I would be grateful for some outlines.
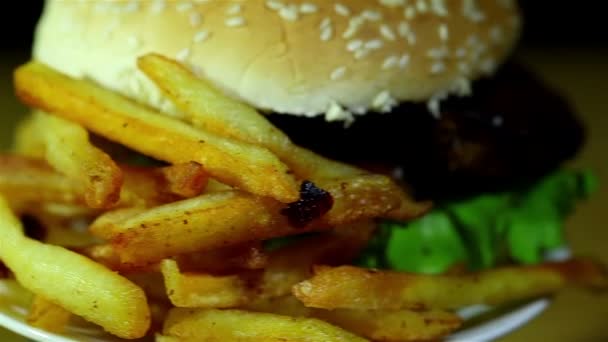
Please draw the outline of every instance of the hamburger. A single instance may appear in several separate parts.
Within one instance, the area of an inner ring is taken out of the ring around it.
[[[558,170],[564,161],[574,156],[583,142],[584,131],[567,102],[512,57],[521,30],[520,13],[516,1],[421,1],[389,0],[367,1],[345,0],[339,2],[254,0],[246,1],[128,1],[80,2],[48,1],[37,30],[33,58],[69,76],[88,79],[142,103],[179,117],[180,113],[136,67],[137,56],[152,52],[176,59],[232,97],[254,106],[296,143],[325,156],[391,175],[419,199],[434,201],[435,211],[414,223],[384,222],[374,241],[359,260],[364,265],[430,273],[442,272],[456,264],[478,269],[509,261],[530,263],[542,261],[543,253],[562,245],[561,224],[576,199],[586,196],[592,188],[593,178],[586,173]]]
[[[119,337],[138,338],[152,332],[175,338],[231,340],[240,336],[233,326],[243,323],[250,339],[310,338],[324,341],[330,335],[358,341],[354,333],[373,340],[434,340],[455,331],[464,321],[455,310],[475,304],[499,305],[554,292],[569,283],[600,288],[607,286],[600,264],[582,259],[524,267],[511,265],[539,263],[565,245],[560,227],[576,201],[594,190],[594,178],[588,173],[561,168],[562,163],[575,155],[584,141],[584,129],[566,102],[512,57],[521,29],[519,9],[514,1],[344,0],[339,2],[258,0],[240,1],[47,1],[37,29],[32,61],[14,71],[17,97],[37,110],[17,128],[15,155],[1,155],[0,210],[3,249],[0,256],[20,284],[37,295],[32,311],[76,314]],[[27,256],[48,260],[51,267],[23,268]],[[512,292],[494,284],[517,281]],[[90,285],[81,289],[65,272]],[[72,232],[84,242],[63,241]],[[506,265],[478,276],[474,271]],[[75,230],[57,229],[57,224],[72,226]],[[40,324],[32,313],[31,325]]]

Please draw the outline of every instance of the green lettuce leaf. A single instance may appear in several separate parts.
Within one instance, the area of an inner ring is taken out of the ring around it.
[[[356,264],[367,267],[387,268],[403,271],[432,274],[444,272],[451,266],[462,264],[473,270],[483,269],[508,261],[520,263],[537,263],[541,261],[545,252],[564,245],[563,234],[563,222],[572,211],[577,201],[588,196],[597,187],[596,180],[590,173],[558,170],[525,189],[494,194],[485,194],[462,201],[441,204],[429,214],[415,221],[407,223],[385,222],[380,225],[379,232],[359,258]]]

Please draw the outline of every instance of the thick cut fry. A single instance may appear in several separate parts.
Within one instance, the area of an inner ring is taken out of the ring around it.
[[[334,206],[324,217],[314,220],[304,227],[296,228],[290,226],[288,218],[281,213],[282,204],[272,200],[232,191],[205,194],[195,198],[172,203],[147,210],[127,210],[107,213],[99,217],[91,226],[92,233],[99,237],[109,240],[116,248],[122,262],[136,264],[156,262],[174,255],[237,245],[250,242],[313,231],[325,230],[333,226],[341,225],[377,217],[399,205],[399,191],[393,196],[382,187],[390,187],[383,176],[368,175],[326,184],[327,188],[334,192]]]
[[[35,115],[32,113],[19,122],[16,127],[14,134],[13,146],[10,152],[20,155],[38,159],[44,159],[46,149],[43,137],[43,127],[40,127],[38,120],[35,119]]]
[[[110,240],[123,263],[147,264],[159,261],[164,258],[180,254],[216,249],[221,247],[238,245],[252,241],[257,241],[270,237],[301,232],[290,227],[284,217],[279,214],[281,203],[272,200],[260,198],[240,192],[231,191],[207,194],[194,198],[168,204],[147,210],[128,209],[103,215],[91,225],[91,230],[95,235]]]
[[[357,168],[321,157],[309,151],[295,146],[287,136],[273,125],[253,108],[226,96],[205,81],[197,77],[178,63],[156,54],[149,54],[138,59],[138,66],[186,115],[188,119],[193,125],[223,136],[227,136],[242,141],[266,147],[277,155],[288,164],[301,179],[309,179],[315,181],[322,179],[332,179],[359,175],[365,173]]]
[[[171,310],[165,322],[163,330],[164,335],[186,339],[197,339],[203,341],[262,341],[325,342],[330,341],[357,342],[366,340],[323,321],[311,318],[298,318],[266,313],[259,313],[235,310],[201,309],[197,310],[176,308]]]
[[[34,118],[40,127],[44,127],[41,131],[45,147],[45,158],[53,168],[73,179],[83,188],[87,205],[93,208],[108,208],[118,201],[122,184],[122,172],[110,157],[106,153],[95,147],[90,143],[87,131],[79,125],[58,117],[54,117],[42,112],[34,112]]]
[[[251,294],[243,276],[235,275],[217,276],[199,273],[181,273],[175,260],[166,259],[161,262],[161,271],[163,275],[168,296],[173,305],[177,307],[196,308],[227,308],[236,307],[249,301],[249,297]]]
[[[13,272],[21,285],[34,293],[42,296],[71,312],[101,326],[109,332],[123,338],[135,338],[142,337],[148,329],[150,322],[150,315],[145,295],[141,289],[123,277],[92,261],[78,254],[57,246],[47,245],[23,236],[22,228],[18,220],[10,211],[4,199],[0,196],[0,258]]]
[[[327,309],[346,308],[350,309],[393,310],[406,308],[415,309],[455,309],[477,304],[498,305],[554,293],[570,283],[604,289],[608,288],[608,277],[600,265],[587,260],[576,259],[568,261],[531,266],[518,266],[498,268],[478,273],[461,276],[433,276],[364,269],[351,266],[329,267],[317,267],[313,278],[295,285],[292,293],[307,306]]]
[[[13,155],[4,155],[0,154],[0,192],[12,202],[38,203],[47,202],[81,205],[79,204],[84,204],[84,197],[81,190],[74,181],[56,172],[45,161]]]
[[[366,174],[364,171],[349,165],[330,160],[293,144],[289,138],[252,107],[228,97],[205,81],[197,77],[178,63],[156,54],[149,54],[138,59],[138,67],[186,114],[187,118],[193,125],[215,133],[242,141],[266,147],[280,157],[294,172],[299,178],[313,181],[322,187],[327,183],[341,179],[350,179]],[[428,210],[430,203],[417,204],[389,178],[385,178],[381,183],[368,183],[370,190],[381,195],[382,191],[388,191],[387,197],[398,195],[399,204],[386,215],[393,219],[406,220],[418,216]]]
[[[40,296],[35,296],[30,308],[27,319],[28,324],[33,326],[50,332],[57,333],[62,333],[71,318],[71,313],[60,306],[53,303]]]
[[[257,270],[265,268],[268,263],[268,256],[259,242],[216,249],[202,252],[181,254],[172,258],[178,262],[180,270],[187,272],[202,272],[219,275],[239,273],[246,270]]]
[[[292,202],[298,199],[298,185],[288,169],[274,154],[264,148],[218,136],[212,133],[197,129],[175,119],[169,118],[85,80],[75,80],[54,71],[40,63],[31,62],[15,70],[15,85],[18,96],[26,103],[77,123],[98,134],[146,155],[175,164],[193,161],[200,163],[212,176],[225,183],[258,195],[271,197],[283,202]]]
[[[322,235],[305,238],[294,243],[270,252],[268,265],[264,271],[257,291],[259,298],[273,298],[288,295],[294,285],[312,276],[312,267],[317,264],[329,264],[336,265],[351,262],[366,245],[375,227],[373,222],[364,221],[338,228],[334,231]]]
[[[11,202],[26,203],[33,205],[44,203],[79,205],[85,205],[84,192],[76,181],[53,170],[45,161],[17,155],[6,155],[0,154],[0,190]],[[114,207],[145,207],[158,205],[188,197],[196,196],[204,190],[208,180],[208,175],[198,163],[191,162],[184,164],[179,164],[158,168],[146,168],[121,165],[124,181],[120,194],[120,200]]]
[[[377,310],[352,310],[344,309],[328,310],[307,308],[293,296],[275,298],[259,300],[247,306],[247,310],[271,313],[296,317],[310,317],[317,318],[357,334],[375,341],[421,341],[438,340],[457,329],[463,321],[454,313],[440,310],[426,311],[393,310],[389,311]]]

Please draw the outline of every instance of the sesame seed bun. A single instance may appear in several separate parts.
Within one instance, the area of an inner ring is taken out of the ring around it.
[[[295,1],[260,0],[234,1],[72,1],[48,0],[35,39],[34,58],[72,76],[90,78],[107,87],[163,110],[171,110],[159,92],[136,68],[136,57],[153,51],[181,61],[228,93],[262,110],[307,116],[326,115],[327,120],[351,120],[353,115],[374,111],[388,111],[400,101],[431,101],[440,99],[451,92],[468,93],[468,83],[486,73],[492,73],[511,52],[519,32],[519,14],[515,1],[435,0],[345,0],[335,1],[317,0]]]

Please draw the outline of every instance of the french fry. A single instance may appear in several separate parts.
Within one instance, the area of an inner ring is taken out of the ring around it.
[[[389,311],[377,310],[357,310],[341,309],[331,310],[315,309],[306,307],[292,295],[274,298],[258,300],[246,306],[247,310],[277,314],[296,317],[310,317],[317,318],[357,334],[375,341],[425,341],[438,340],[457,329],[462,323],[462,319],[454,313],[440,310],[426,311],[394,310]]]
[[[183,339],[207,341],[296,341],[317,342],[336,341],[353,342],[366,341],[365,339],[327,323],[313,318],[292,317],[266,313],[260,313],[235,310],[200,309],[196,310],[192,309],[175,308],[171,310],[164,324],[163,335]]]
[[[45,151],[46,149],[43,137],[43,127],[40,128],[39,121],[35,119],[35,115],[31,113],[18,123],[15,130],[13,145],[11,151],[12,153],[37,159],[44,159]]]
[[[4,199],[0,196],[0,258],[14,274],[18,282],[24,287],[34,293],[41,296],[73,313],[101,326],[109,332],[123,338],[139,338],[145,334],[150,324],[150,315],[145,295],[141,289],[129,281],[104,267],[78,254],[57,246],[47,245],[23,236],[21,224],[11,212]]]
[[[116,207],[146,207],[158,205],[188,197],[193,197],[203,192],[207,184],[208,175],[199,164],[192,162],[157,168],[145,167],[136,167],[124,165],[120,166],[124,179],[120,194],[120,200],[113,205]],[[14,202],[25,202],[31,204],[47,203],[79,205],[85,205],[84,193],[75,181],[53,170],[45,161],[18,155],[12,155],[0,154],[0,193],[4,194]]]
[[[204,251],[256,241],[313,231],[326,230],[336,225],[350,223],[375,217],[393,207],[383,203],[390,200],[394,204],[398,203],[395,199],[385,195],[378,196],[376,192],[368,191],[356,179],[352,186],[347,182],[340,182],[335,187],[338,194],[344,189],[353,189],[361,196],[353,197],[338,195],[334,201],[334,206],[326,216],[316,220],[303,227],[295,228],[290,226],[288,218],[282,214],[282,203],[234,191],[211,193],[194,198],[167,204],[146,210],[128,209],[101,215],[90,227],[92,234],[110,241],[115,248],[123,263],[131,263],[137,265],[153,263],[165,258],[180,254]],[[350,203],[355,202],[352,208],[341,203]]]
[[[270,252],[268,265],[265,269],[257,290],[259,298],[271,298],[284,296],[290,294],[294,285],[312,276],[312,267],[317,264],[339,264],[351,262],[366,245],[375,227],[374,223],[370,221],[364,221],[338,228],[331,232],[316,236],[305,238],[286,246]]]
[[[79,125],[58,117],[54,117],[48,114],[39,111],[34,113],[34,120],[38,121],[38,125],[42,127],[42,136],[45,146],[45,158],[53,168],[73,179],[84,189],[84,194],[87,205],[93,208],[109,208],[118,201],[122,184],[122,172],[110,157],[104,152],[95,147],[90,143],[87,131]]]
[[[82,192],[74,181],[56,172],[45,161],[20,156],[12,155],[0,154],[0,193],[9,198],[11,202],[20,202],[33,203],[50,202],[70,204],[83,205],[85,201]]]
[[[79,124],[100,135],[146,155],[175,164],[193,161],[200,163],[210,175],[224,183],[234,186],[257,195],[271,197],[283,202],[292,202],[298,199],[298,185],[288,169],[274,154],[264,148],[222,137],[190,126],[173,118],[169,118],[85,80],[76,80],[63,75],[37,62],[31,62],[15,70],[15,87],[18,96],[26,103]]]
[[[352,266],[328,267],[317,267],[312,278],[296,285],[293,289],[293,294],[307,306],[316,308],[333,309],[339,308],[373,310],[424,309],[456,309],[476,304],[497,305],[552,294],[569,284],[573,284],[604,289],[608,288],[608,278],[601,265],[585,259],[574,260],[530,266],[520,266],[504,267],[473,274],[458,276],[440,275],[436,276],[413,274],[357,268]]]
[[[40,296],[35,296],[30,308],[26,321],[32,326],[54,333],[62,333],[69,321],[72,315],[70,312]]]
[[[235,275],[217,276],[199,273],[182,273],[179,269],[176,260],[166,259],[161,262],[161,271],[163,275],[168,296],[172,304],[177,307],[194,308],[227,308],[236,307],[250,301],[249,297],[252,294],[243,276]]]
[[[325,158],[293,144],[290,139],[253,108],[226,96],[204,80],[197,77],[178,63],[156,54],[149,54],[138,59],[138,66],[186,115],[188,119],[194,126],[242,141],[266,147],[278,156],[289,166],[300,179],[310,180],[324,188],[325,183],[345,179],[351,179],[367,174],[363,170]],[[368,183],[370,190],[378,194],[388,190],[387,196],[399,195],[398,199],[399,203],[394,210],[386,215],[393,219],[407,220],[422,214],[430,208],[430,203],[416,203],[389,178],[376,175],[376,179],[383,178],[382,182]]]
[[[180,270],[188,272],[204,272],[219,275],[232,274],[247,270],[259,270],[265,268],[268,263],[268,255],[263,249],[260,243],[250,243],[248,244],[216,249],[208,251],[182,254],[172,257],[178,263]]]
[[[322,179],[332,179],[360,175],[363,171],[351,166],[326,159],[304,149],[295,146],[287,136],[251,107],[228,97],[205,81],[197,77],[181,65],[158,54],[149,54],[138,59],[138,66],[165,94],[182,111],[186,114],[188,119],[194,126],[242,141],[266,147],[277,155],[288,164],[301,179],[309,179],[315,181]]]

